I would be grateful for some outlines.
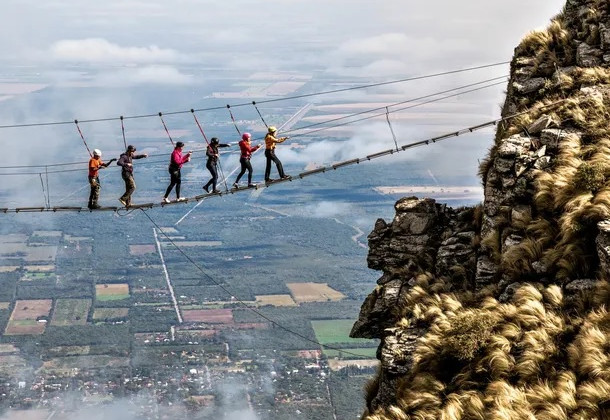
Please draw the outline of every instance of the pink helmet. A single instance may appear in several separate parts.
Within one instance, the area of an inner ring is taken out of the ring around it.
[[[251,138],[251,134],[246,132],[242,136],[242,140],[245,140],[246,141]]]

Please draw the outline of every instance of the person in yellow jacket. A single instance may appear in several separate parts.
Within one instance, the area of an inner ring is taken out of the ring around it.
[[[284,173],[282,164],[275,154],[276,144],[281,143],[288,139],[289,137],[276,138],[275,135],[277,131],[276,127],[272,126],[269,126],[267,135],[265,137],[265,155],[266,159],[265,182],[269,182],[273,180],[270,178],[271,164],[272,160],[274,162],[277,168],[280,178],[284,179],[290,177]]]

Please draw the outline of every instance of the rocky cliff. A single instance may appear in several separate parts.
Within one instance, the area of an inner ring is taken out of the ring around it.
[[[486,193],[482,206],[452,210],[429,199],[403,198],[395,204],[396,215],[390,223],[379,219],[369,237],[368,267],[382,272],[377,288],[366,298],[351,336],[382,339],[377,354],[381,362],[379,373],[367,388],[365,419],[569,419],[610,418],[610,288],[610,12],[608,0],[568,0],[563,12],[554,18],[546,30],[529,33],[515,50],[503,116],[521,114],[499,125],[490,152],[479,170]]]

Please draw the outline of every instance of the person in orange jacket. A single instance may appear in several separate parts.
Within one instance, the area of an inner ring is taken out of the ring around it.
[[[266,160],[265,181],[267,182],[272,181],[270,177],[271,165],[272,160],[275,164],[279,175],[281,179],[290,178],[284,172],[282,164],[275,154],[276,144],[282,143],[290,137],[275,138],[275,134],[277,130],[275,126],[268,127],[268,132],[265,138],[265,152]]]
[[[88,204],[88,208],[91,210],[100,208],[97,202],[98,202],[101,185],[99,180],[98,173],[99,169],[106,168],[114,161],[117,159],[112,159],[106,163],[102,162],[101,158],[102,154],[101,150],[97,149],[93,149],[93,156],[90,158],[88,166],[88,179],[91,187],[89,199]]]

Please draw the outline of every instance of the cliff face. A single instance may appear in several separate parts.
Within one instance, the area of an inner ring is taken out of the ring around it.
[[[486,191],[483,205],[475,208],[450,209],[429,199],[403,198],[395,204],[396,215],[390,223],[379,219],[369,237],[369,267],[383,272],[377,287],[368,297],[352,330],[353,337],[381,338],[378,356],[382,364],[378,376],[367,387],[367,409],[363,417],[369,419],[610,418],[610,316],[606,311],[610,297],[610,167],[610,3],[606,0],[568,0],[563,12],[543,31],[529,33],[515,50],[502,117],[519,114],[498,126],[495,141],[479,171]]]

